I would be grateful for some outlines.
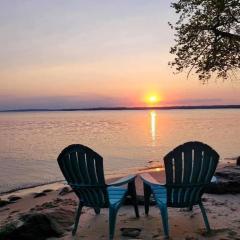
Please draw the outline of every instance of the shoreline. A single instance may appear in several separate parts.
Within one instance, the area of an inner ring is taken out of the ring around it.
[[[12,193],[17,193],[25,190],[32,189],[44,186],[46,186],[62,182],[66,181],[64,180],[55,180],[57,181],[53,181],[42,183],[31,185],[20,187],[14,188],[6,191],[0,192],[0,197],[11,194]]]
[[[68,108],[48,109],[12,109],[0,110],[0,113],[22,112],[43,112],[70,111],[113,111],[134,110],[183,110],[212,109],[240,109],[240,105],[238,104],[230,104],[226,105],[191,105],[193,106],[185,105],[168,106],[144,107],[125,107],[121,106],[117,107],[103,107],[83,108]]]
[[[6,199],[6,195],[7,197],[14,194],[19,194],[22,196],[29,193],[34,192],[34,190],[38,190],[45,189],[52,187],[56,190],[56,186],[67,186],[65,179],[61,179],[63,180],[57,180],[38,184],[20,187],[1,192],[0,193],[0,198]],[[136,174],[136,175],[147,172],[154,173],[162,172],[165,170],[163,164],[158,164],[160,165],[154,165],[152,166],[139,168],[136,172],[130,173],[128,173],[128,175],[132,174]],[[228,165],[229,166],[234,165],[237,158],[233,157],[232,158],[228,158],[220,161],[218,165],[217,170],[221,169]],[[118,173],[120,174],[106,174],[105,177],[106,182],[108,182],[117,178],[124,177],[122,176],[127,175],[122,173],[123,174]]]
[[[61,179],[63,180],[56,180],[43,183],[14,188],[6,191],[0,192],[0,198],[4,198],[5,200],[6,196],[9,196],[15,194],[19,194],[23,195],[26,193],[34,192],[34,190],[43,189],[47,189],[49,185],[50,186],[58,186],[58,185],[62,186],[67,185],[65,179]],[[165,170],[163,164],[159,164],[158,166],[157,164],[152,166],[139,168],[137,171],[133,172],[132,173],[128,172],[128,175],[132,174],[136,174],[136,175],[147,172],[161,172]],[[233,158],[229,158],[221,160],[218,165],[217,170],[218,170],[222,168],[227,165],[234,165],[237,158],[235,157],[231,157]],[[122,177],[127,174],[120,173],[118,174],[106,174],[105,177],[106,182],[108,182],[114,179]]]
[[[5,191],[0,192],[0,198],[5,196],[6,195],[7,195],[24,192],[24,191],[29,192],[30,192],[30,189],[34,189],[33,190],[36,188],[52,185],[60,183],[62,183],[62,185],[67,185],[67,183],[65,184],[63,183],[67,181],[63,178],[62,180],[55,180],[47,182],[40,183],[31,185],[32,184],[27,185],[21,187],[21,186]],[[152,171],[155,169],[161,169],[162,172],[164,169],[162,164],[157,165],[156,163],[156,165],[148,167],[145,167],[139,168],[136,170],[135,168],[135,171],[128,171],[128,173],[123,173],[105,174],[105,179],[107,183],[109,180],[118,178],[122,177],[126,175],[136,174],[136,175],[141,173],[143,172],[147,172]],[[158,171],[160,170],[155,170]]]
[[[68,186],[69,186],[66,182],[65,180],[57,180],[59,181],[55,181],[32,186],[15,189],[0,193],[0,199],[5,200],[9,197],[13,195],[17,195],[23,197],[29,194],[32,194],[36,192],[41,192],[48,189],[53,189],[51,190],[57,191],[62,188]],[[139,169],[137,173],[131,173],[137,175],[138,175],[142,173],[148,173],[164,175],[165,178],[165,174],[163,174],[164,170],[164,169],[161,164],[161,166],[157,167],[152,167]],[[107,184],[120,178],[125,176],[127,175],[121,174],[113,176],[111,175],[105,175],[105,179],[106,183]],[[161,181],[165,180],[161,178]],[[155,171],[152,170],[155,169]]]

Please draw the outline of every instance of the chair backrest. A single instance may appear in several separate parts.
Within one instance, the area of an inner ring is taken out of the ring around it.
[[[72,188],[77,195],[84,206],[95,207],[107,207],[109,203],[108,195],[104,177],[103,166],[103,158],[98,154],[91,149],[85,146],[79,144],[75,144],[67,147],[60,153],[57,160],[60,168],[64,176],[68,183]]]
[[[219,158],[218,153],[209,146],[203,143],[199,142],[188,142],[177,147],[166,155],[164,158],[165,169],[166,173],[166,178],[167,196],[168,206],[177,207],[185,207],[197,204],[201,201],[201,197],[204,191],[204,187],[209,184],[214,173],[216,169]]]

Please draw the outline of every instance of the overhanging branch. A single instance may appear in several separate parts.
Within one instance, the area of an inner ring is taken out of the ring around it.
[[[238,35],[231,33],[222,31],[215,28],[216,29],[211,29],[217,36],[221,36],[225,38],[228,38],[233,39],[239,41],[240,41],[240,35]]]

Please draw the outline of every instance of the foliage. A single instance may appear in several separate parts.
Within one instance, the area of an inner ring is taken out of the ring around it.
[[[169,23],[172,29],[176,31],[175,38],[176,44],[171,48],[170,53],[177,55],[174,60],[168,64],[176,68],[177,72],[180,72],[184,69],[189,69],[188,75],[194,68],[200,80],[206,81],[214,72],[219,77],[227,78],[230,72],[240,68],[240,0],[179,0],[172,3],[170,7],[174,8],[179,17],[178,21],[173,25]]]

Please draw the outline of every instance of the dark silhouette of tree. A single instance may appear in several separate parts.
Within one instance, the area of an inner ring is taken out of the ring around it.
[[[171,7],[174,8],[179,17],[178,21],[174,25],[169,23],[172,29],[176,30],[175,39],[176,44],[170,50],[171,53],[176,55],[175,59],[169,63],[171,66],[176,68],[177,72],[180,72],[184,69],[189,69],[188,77],[193,68],[198,75],[200,80],[206,81],[215,73],[217,77],[227,78],[227,76],[235,70],[240,68],[240,0],[179,0],[171,3]]]

